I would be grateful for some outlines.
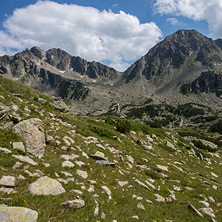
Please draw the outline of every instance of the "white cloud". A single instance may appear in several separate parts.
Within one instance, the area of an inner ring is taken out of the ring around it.
[[[109,60],[112,66],[126,68],[126,62],[137,59],[145,54],[153,46],[157,43],[162,35],[161,31],[155,23],[147,23],[141,24],[137,17],[127,14],[122,11],[115,13],[111,11],[100,11],[91,7],[84,7],[75,5],[61,4],[50,1],[40,1],[25,8],[15,10],[12,16],[7,19],[4,24],[6,31],[2,35],[7,35],[10,43],[4,46],[0,43],[0,53],[5,52],[9,52],[11,48],[19,50],[37,45],[45,50],[52,48],[60,48],[75,56],[80,56],[90,61],[98,61]]]
[[[168,18],[167,21],[168,22],[173,25],[177,25],[181,24],[177,18]]]
[[[156,0],[154,5],[154,9],[156,13],[164,14],[168,14],[176,16],[182,16],[187,17],[194,20],[205,20],[208,22],[210,30],[212,31],[211,36],[215,38],[222,37],[222,28],[221,30],[222,24],[222,1],[220,0]]]

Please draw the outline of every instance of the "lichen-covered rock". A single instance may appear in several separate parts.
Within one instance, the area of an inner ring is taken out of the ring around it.
[[[29,190],[32,194],[39,195],[58,195],[62,193],[66,192],[64,188],[62,186],[57,180],[49,178],[50,177],[45,176],[40,178],[37,181],[29,185]]]
[[[45,138],[43,126],[43,122],[40,119],[36,118],[30,118],[32,119],[25,120],[17,124],[13,127],[13,133],[19,134],[23,139],[25,143],[26,149],[27,147],[27,152],[38,158],[40,158],[43,156],[45,149],[46,145],[45,142]]]
[[[0,206],[0,221],[3,222],[12,222],[10,221],[17,222],[37,222],[38,216],[38,212],[35,211],[27,208],[21,207],[14,207]]]

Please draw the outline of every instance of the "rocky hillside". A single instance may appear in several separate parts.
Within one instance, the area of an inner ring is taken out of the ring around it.
[[[1,221],[27,222],[96,221],[152,221],[192,222],[222,221],[222,174],[221,169],[222,161],[221,152],[222,141],[220,132],[222,125],[221,121],[211,125],[211,133],[199,128],[186,128],[175,130],[159,128],[154,128],[136,121],[121,119],[115,116],[89,117],[82,117],[69,114],[66,106],[62,100],[48,96],[17,82],[0,77],[0,215]]]

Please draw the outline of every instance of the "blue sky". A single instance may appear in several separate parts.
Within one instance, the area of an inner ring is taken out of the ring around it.
[[[117,0],[58,0],[54,1],[20,0],[8,0],[0,2],[0,55],[8,54],[10,55],[36,45],[45,50],[52,48],[60,48],[75,56],[79,56],[90,61],[97,61],[113,67],[121,71],[125,70],[128,67],[136,60],[147,53],[150,48],[167,36],[180,29],[194,29],[207,36],[214,39],[222,37],[222,0]]]

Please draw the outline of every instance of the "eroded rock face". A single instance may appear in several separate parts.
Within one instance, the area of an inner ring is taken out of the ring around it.
[[[37,222],[38,216],[38,212],[35,211],[27,208],[21,207],[14,207],[0,206],[0,220],[3,222],[11,222],[9,221],[18,222]]]
[[[43,126],[43,122],[39,119],[37,118],[33,118],[31,119],[25,120],[17,124],[13,127],[13,133],[19,134],[23,139],[24,140],[27,151],[29,153],[38,158],[40,158],[43,156],[45,149],[46,145],[45,142],[45,138]]]
[[[29,185],[29,190],[32,194],[39,195],[58,195],[62,193],[66,192],[64,188],[62,186],[57,180],[50,178],[46,176],[39,178],[37,181]]]

